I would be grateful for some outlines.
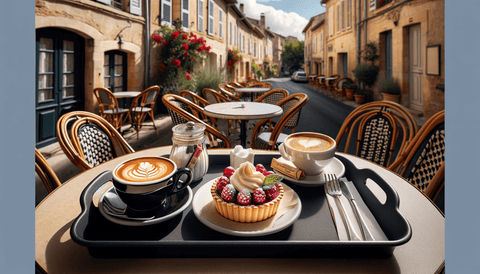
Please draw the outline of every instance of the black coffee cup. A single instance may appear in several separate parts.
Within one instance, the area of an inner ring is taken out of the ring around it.
[[[160,157],[137,157],[139,158],[130,159],[119,164],[112,172],[112,181],[116,191],[121,200],[127,205],[129,209],[140,211],[149,211],[162,205],[165,199],[187,188],[192,180],[192,173],[190,169],[182,167],[178,169],[175,163],[171,159]],[[127,166],[136,166],[132,169],[141,169],[136,174],[135,171],[130,172],[134,175],[138,175],[138,178],[132,179],[132,177],[124,176],[116,173],[121,169]],[[151,180],[141,177],[148,173],[155,173],[157,169],[161,171],[156,173]]]

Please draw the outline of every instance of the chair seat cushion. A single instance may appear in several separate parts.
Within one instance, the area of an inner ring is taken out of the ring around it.
[[[131,110],[134,112],[150,112],[151,110],[151,108],[147,107],[136,107]]]
[[[269,140],[270,140],[271,132],[262,132],[256,137],[255,142],[255,147],[258,149],[267,149]],[[289,135],[282,133],[281,132],[277,139],[275,145],[275,150],[278,150],[279,145],[283,143],[286,137],[289,136]]]
[[[118,108],[120,109],[109,109],[104,111],[104,114],[116,114],[125,113],[129,111],[128,109]]]

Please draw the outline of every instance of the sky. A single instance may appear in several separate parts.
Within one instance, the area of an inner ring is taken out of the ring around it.
[[[270,27],[272,31],[286,37],[291,35],[297,37],[300,41],[304,41],[304,36],[302,32],[311,17],[325,12],[325,8],[320,5],[320,0],[237,0],[238,4],[236,5],[244,4],[244,12],[248,18],[260,19],[260,14],[265,12],[266,23],[266,27]]]

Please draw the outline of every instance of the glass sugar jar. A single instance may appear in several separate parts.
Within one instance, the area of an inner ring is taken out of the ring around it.
[[[205,126],[194,122],[188,122],[185,124],[181,124],[177,125],[172,128],[173,135],[172,139],[173,143],[169,158],[175,162],[178,168],[183,167],[191,168],[193,176],[192,182],[199,181],[208,172],[209,160],[206,145],[207,138],[205,135]]]

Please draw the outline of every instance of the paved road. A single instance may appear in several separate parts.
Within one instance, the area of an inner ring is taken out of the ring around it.
[[[298,93],[304,93],[309,96],[309,100],[306,105],[302,108],[299,126],[296,127],[295,132],[302,132],[306,131],[317,132],[325,134],[335,138],[344,120],[354,108],[321,93],[309,87],[307,83],[299,83],[293,82],[288,78],[274,78],[265,80],[266,82],[270,82],[274,88],[282,88],[286,90],[291,94]],[[292,132],[286,131],[284,133],[290,133]]]

